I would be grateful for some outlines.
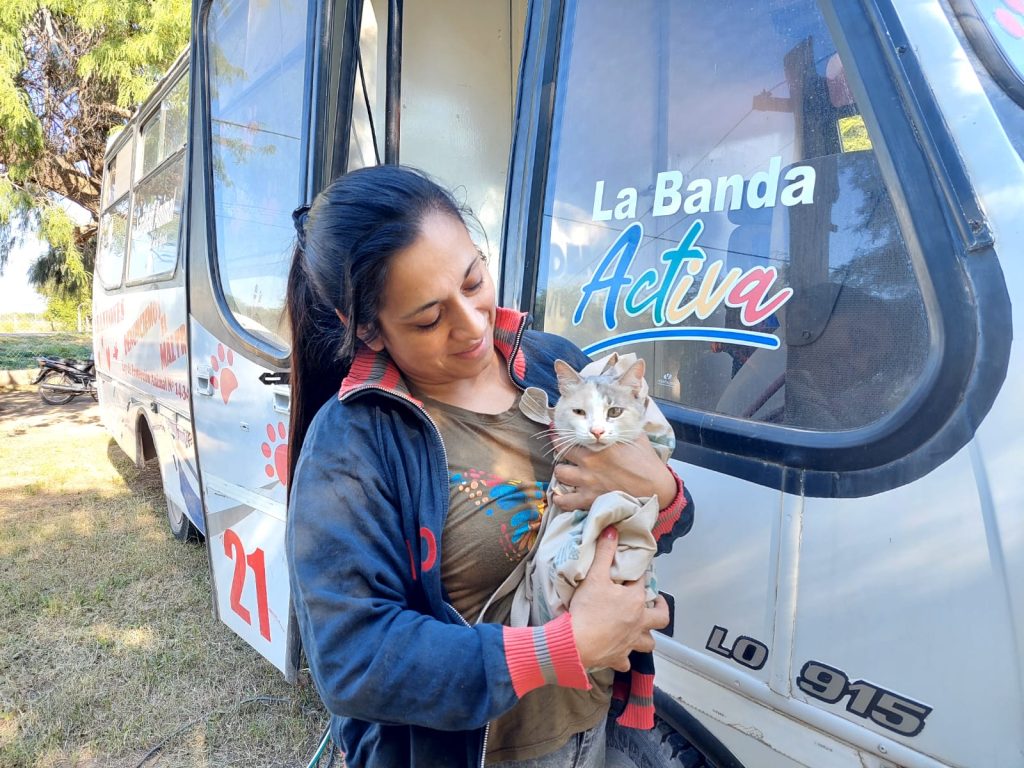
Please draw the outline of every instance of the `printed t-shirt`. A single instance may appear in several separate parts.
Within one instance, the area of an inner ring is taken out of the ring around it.
[[[519,397],[511,409],[499,414],[480,414],[426,398],[416,392],[441,433],[447,454],[449,478],[449,509],[441,540],[441,572],[443,585],[454,608],[470,623],[476,622],[486,602],[533,547],[545,508],[545,493],[552,474],[553,460],[546,435],[519,410]],[[613,669],[591,673],[591,689],[587,691],[550,685],[528,692],[514,707],[491,723],[487,748],[487,762],[530,759],[555,751],[573,735],[594,727],[606,717],[610,703]],[[508,624],[513,593],[488,608],[486,619],[490,623]]]

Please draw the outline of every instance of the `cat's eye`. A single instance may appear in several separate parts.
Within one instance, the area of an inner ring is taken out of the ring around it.
[[[576,408],[572,409],[573,414],[574,414],[578,416],[585,416],[586,414],[585,410],[580,408]]]
[[[621,407],[614,406],[607,409],[607,418],[616,418],[622,415],[625,410]]]

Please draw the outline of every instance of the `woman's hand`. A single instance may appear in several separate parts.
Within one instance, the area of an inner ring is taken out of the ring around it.
[[[654,639],[650,630],[663,628],[669,624],[669,610],[664,598],[659,595],[653,608],[647,608],[644,584],[639,581],[617,584],[610,578],[610,568],[616,552],[618,535],[615,527],[609,527],[599,537],[593,562],[587,575],[575,591],[569,609],[572,618],[573,630],[582,665],[587,669],[612,668],[622,672],[629,671],[628,654],[634,650],[649,652],[654,649]]]
[[[618,443],[598,452],[577,445],[564,456],[572,464],[558,464],[554,470],[555,478],[562,484],[576,488],[574,492],[553,495],[553,501],[562,510],[589,509],[595,499],[606,492],[618,490],[636,497],[657,496],[661,507],[668,505],[676,495],[677,488],[674,476],[655,451],[646,434],[642,433],[633,443]]]

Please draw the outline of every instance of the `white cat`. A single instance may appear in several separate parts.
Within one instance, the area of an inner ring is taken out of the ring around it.
[[[657,544],[652,532],[661,506],[672,500],[653,497],[637,498],[618,490],[598,496],[589,510],[562,511],[552,503],[552,495],[568,491],[553,479],[548,492],[548,503],[535,546],[513,604],[512,625],[540,625],[566,611],[574,590],[590,569],[598,536],[609,525],[616,525],[619,532],[618,548],[611,575],[617,582],[645,579],[648,599],[653,602],[657,594],[652,562]],[[661,457],[667,461],[675,446],[674,432],[647,392],[644,361],[633,354],[613,355],[590,364],[578,373],[561,360],[554,363],[561,397],[554,408],[548,407],[545,392],[531,387],[523,396],[520,408],[532,419],[548,424],[557,462],[575,445],[598,451],[620,442],[632,442],[644,431]]]

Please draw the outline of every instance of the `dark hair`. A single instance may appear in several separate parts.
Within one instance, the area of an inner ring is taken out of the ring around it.
[[[417,169],[384,164],[360,169],[339,177],[318,194],[309,208],[296,210],[295,221],[299,236],[288,278],[287,306],[291,327],[291,412],[289,474],[291,478],[308,427],[317,410],[338,390],[342,378],[347,374],[359,343],[356,330],[361,328],[372,338],[378,333],[377,320],[389,264],[395,254],[411,245],[419,237],[423,219],[432,212],[447,214],[464,223],[462,211],[450,193]],[[347,325],[340,322],[337,310],[348,319]]]

